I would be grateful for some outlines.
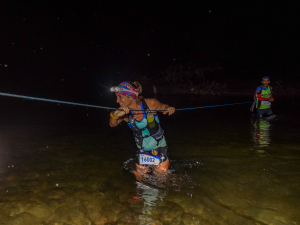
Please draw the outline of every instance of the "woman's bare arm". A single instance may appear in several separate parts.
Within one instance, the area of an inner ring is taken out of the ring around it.
[[[175,112],[175,108],[173,107],[171,107],[163,103],[161,103],[157,100],[152,98],[150,99],[145,99],[145,100],[147,104],[151,111],[152,110],[167,110],[163,112],[163,114],[167,114],[171,115]]]

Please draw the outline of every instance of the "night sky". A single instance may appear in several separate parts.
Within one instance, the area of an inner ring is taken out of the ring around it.
[[[116,85],[122,81],[132,79],[137,76],[155,77],[171,65],[194,63],[203,66],[213,63],[221,63],[225,71],[222,80],[230,84],[234,81],[240,84],[258,81],[264,75],[268,75],[275,79],[282,80],[286,83],[299,83],[298,72],[300,71],[298,34],[299,26],[297,6],[290,3],[276,3],[269,1],[252,1],[247,4],[241,1],[146,1],[82,1],[78,3],[70,1],[44,3],[23,1],[1,4],[1,15],[0,92],[7,92],[45,98],[58,98],[62,100],[74,100],[95,98],[108,91],[99,84],[106,86]]]

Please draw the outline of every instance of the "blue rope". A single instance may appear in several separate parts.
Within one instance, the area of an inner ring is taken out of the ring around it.
[[[45,101],[50,102],[65,104],[75,105],[89,107],[106,109],[119,110],[118,108],[106,107],[102,106],[98,106],[86,104],[77,103],[64,101],[54,100],[49,99],[41,98],[26,96],[0,92],[0,95],[5,96],[21,98],[33,100]],[[197,109],[202,108],[218,107],[221,106],[234,105],[241,104],[252,103],[253,101],[249,102],[235,103],[230,104],[216,105],[208,106],[196,107],[190,108],[186,108],[176,109],[176,111],[185,110]],[[165,110],[154,110],[157,111],[167,111]],[[134,111],[143,111],[141,110],[131,110]]]
[[[176,109],[176,111],[183,110],[188,110],[195,109],[204,108],[217,107],[221,106],[234,105],[240,104],[253,103],[253,101],[249,102],[235,103],[230,104],[216,105],[208,106],[196,107],[190,108],[186,108]]]
[[[106,107],[102,106],[98,106],[86,104],[77,103],[64,101],[54,100],[42,98],[31,97],[27,96],[11,94],[7,93],[1,93],[0,91],[0,95],[12,97],[22,98],[34,100],[44,101],[58,103],[74,105],[90,107],[98,108],[107,109],[117,110],[117,108]]]

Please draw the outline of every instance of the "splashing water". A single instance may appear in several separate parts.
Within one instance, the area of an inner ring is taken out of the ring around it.
[[[196,160],[170,160],[171,165],[169,170],[163,174],[157,176],[153,174],[150,165],[150,172],[142,176],[142,182],[146,185],[152,187],[178,191],[182,189],[192,189],[199,185],[193,179],[189,172],[191,170],[201,170],[204,164]],[[132,157],[123,163],[125,169],[131,172],[135,171],[135,162]]]

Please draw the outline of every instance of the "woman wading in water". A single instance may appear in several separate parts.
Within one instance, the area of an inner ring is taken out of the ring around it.
[[[160,126],[158,115],[156,110],[166,110],[162,113],[171,115],[175,112],[175,108],[159,102],[159,101],[153,98],[149,98],[145,99],[141,96],[138,95],[142,93],[142,86],[137,82],[124,82],[110,89],[116,93],[117,101],[120,105],[120,109],[110,113],[110,126],[114,127],[118,125],[123,121],[125,121],[133,132],[137,146],[137,150],[135,159],[136,163],[136,170],[133,171],[138,181],[142,182],[143,177],[149,170],[150,165],[154,175],[160,176],[165,174],[169,166],[169,158],[168,147],[164,137],[164,132]]]

